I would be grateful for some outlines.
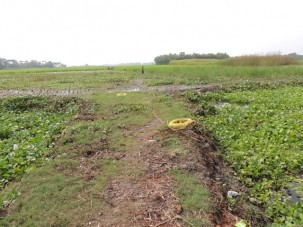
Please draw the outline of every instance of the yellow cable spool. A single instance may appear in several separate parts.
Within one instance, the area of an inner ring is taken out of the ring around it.
[[[194,122],[192,119],[188,118],[178,118],[173,120],[168,123],[168,127],[172,129],[173,130],[180,130],[185,128],[190,124]]]
[[[126,93],[118,93],[117,96],[126,96],[128,94]]]

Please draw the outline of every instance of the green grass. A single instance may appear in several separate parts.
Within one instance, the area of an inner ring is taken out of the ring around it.
[[[108,214],[112,213],[112,207],[98,195],[113,179],[127,179],[131,177],[140,176],[146,172],[143,163],[131,162],[126,162],[122,159],[118,160],[108,157],[97,160],[88,160],[87,167],[92,169],[95,173],[94,178],[90,180],[85,179],[85,171],[81,167],[88,151],[96,149],[101,152],[113,152],[119,154],[128,151],[138,151],[138,141],[133,135],[134,130],[143,127],[156,118],[160,118],[163,122],[160,128],[167,128],[166,122],[172,119],[189,115],[185,105],[182,101],[175,101],[172,97],[154,92],[129,92],[126,96],[120,97],[113,93],[99,93],[83,96],[89,103],[84,111],[92,120],[82,119],[79,112],[66,129],[64,134],[57,143],[53,151],[54,156],[37,168],[33,168],[19,180],[10,183],[0,194],[11,194],[10,200],[9,215],[0,219],[0,226],[17,226],[21,225],[32,226],[44,226],[48,225],[59,226],[77,226],[86,225],[90,222],[95,224],[103,222],[100,213]],[[180,149],[177,140],[172,137],[162,145],[171,150]],[[194,222],[201,223],[201,220],[190,219]],[[102,141],[108,141],[108,145]]]
[[[143,126],[149,123],[151,119],[158,117],[164,122],[162,127],[166,127],[166,122],[179,117],[187,117],[188,113],[185,109],[184,103],[172,100],[170,96],[166,96],[160,95],[155,92],[128,92],[126,96],[120,97],[116,95],[118,93],[100,93],[89,96],[90,99],[98,103],[97,113],[107,116],[107,123],[112,134],[110,138],[112,148],[116,150],[123,151],[128,149],[132,149],[134,138],[129,137],[126,132],[133,127],[138,126]],[[116,124],[112,124],[111,122],[117,122]]]
[[[144,82],[150,86],[178,84],[197,85],[209,84],[210,83],[228,84],[237,82],[242,83],[249,81],[264,81],[287,80],[287,81],[294,80],[298,80],[302,81],[303,71],[303,65],[281,66],[265,66],[261,67],[245,66],[235,66],[213,65],[150,65],[145,67],[145,74],[141,76],[141,66],[123,67],[117,67],[116,70],[132,73],[137,73],[136,77],[141,78]]]
[[[98,194],[111,178],[115,176],[122,169],[121,164],[112,160],[102,160],[98,163],[98,167],[102,173],[93,180],[89,182],[83,178],[79,169],[80,163],[75,159],[71,159],[68,154],[56,159],[52,162],[47,163],[43,166],[32,171],[28,174],[19,182],[14,183],[14,188],[20,193],[19,197],[11,208],[14,212],[10,213],[5,219],[0,220],[1,226],[18,226],[22,225],[29,226],[67,226],[88,225],[88,221],[100,220],[99,215],[99,208],[107,205],[99,198]]]
[[[141,75],[141,66],[117,66],[112,70],[100,70],[100,67],[91,68],[89,67],[56,69],[22,70],[8,70],[0,71],[0,89],[13,89],[26,90],[30,89],[51,90],[79,90],[102,91],[120,89],[122,90],[128,87],[133,87],[139,79],[145,85],[149,86],[168,85],[178,85],[183,84],[187,85],[220,84],[228,84],[236,82],[257,81],[261,80],[265,81],[284,80],[288,81],[293,80],[298,80],[302,81],[303,71],[303,65],[281,66],[262,66],[258,67],[248,66],[234,66],[214,65],[209,64],[205,65],[145,65],[145,74]]]
[[[172,136],[174,137],[171,137],[165,140],[161,141],[161,145],[167,147],[171,149],[174,149],[181,148],[181,145],[178,137],[174,136],[176,137]]]
[[[183,172],[180,170],[173,170],[172,173],[176,181],[176,193],[179,198],[185,213],[186,220],[195,226],[204,226],[202,225],[211,226],[207,217],[199,217],[198,213],[208,213],[211,208],[209,200],[209,193],[208,191],[197,178],[192,176],[187,173]]]
[[[0,85],[0,89],[27,89],[31,88],[40,89],[67,89],[71,90],[78,89],[112,89],[118,86],[126,84],[131,80],[132,76],[121,72],[117,73],[112,71],[97,71],[79,72],[75,71],[69,72],[52,72],[22,73],[15,71],[17,72],[13,74],[9,74],[1,73],[0,78],[1,83]]]

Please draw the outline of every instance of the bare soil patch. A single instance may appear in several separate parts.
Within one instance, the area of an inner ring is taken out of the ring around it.
[[[182,213],[183,209],[179,199],[175,194],[175,183],[170,171],[178,167],[201,180],[201,184],[206,185],[211,191],[213,206],[213,213],[207,213],[203,212],[196,215],[202,215],[210,219],[214,225],[233,226],[241,213],[241,208],[235,215],[229,212],[224,194],[228,187],[222,188],[220,184],[224,172],[222,160],[217,158],[215,154],[211,154],[217,151],[216,146],[210,136],[203,134],[198,134],[195,128],[183,131],[176,132],[168,129],[163,131],[157,129],[162,123],[156,118],[147,126],[136,131],[135,135],[137,139],[138,147],[135,151],[128,151],[123,158],[124,161],[145,163],[146,169],[145,173],[138,177],[127,179],[113,179],[100,194],[101,199],[104,199],[112,208],[111,212],[104,215],[102,225],[107,226],[191,226],[192,224],[185,221]],[[172,151],[166,146],[161,144],[162,141],[172,136],[179,136],[181,142],[190,152],[186,155],[181,155],[176,151]]]
[[[72,95],[89,94],[93,92],[93,91],[86,89],[65,89],[59,90],[53,89],[33,88],[31,89],[8,89],[0,90],[0,98],[16,96],[23,96],[32,95],[36,96],[43,95],[54,95],[63,96]]]

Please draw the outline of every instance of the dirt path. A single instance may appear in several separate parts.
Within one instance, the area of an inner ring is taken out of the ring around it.
[[[102,198],[106,200],[112,207],[111,212],[103,216],[103,221],[102,226],[178,226],[176,219],[176,215],[174,205],[177,199],[174,195],[173,185],[173,181],[167,173],[170,167],[163,156],[165,156],[165,152],[156,140],[159,133],[157,129],[161,123],[158,119],[154,119],[150,124],[134,133],[138,145],[136,150],[125,152],[124,161],[131,163],[139,163],[144,165],[144,174],[128,179],[113,179],[100,194]]]
[[[218,159],[218,155],[213,141],[207,136],[197,136],[193,129],[177,132],[170,130],[160,130],[158,129],[162,122],[155,118],[150,124],[134,132],[133,136],[136,138],[136,149],[127,151],[123,156],[124,161],[134,164],[129,166],[138,166],[138,163],[144,166],[144,173],[127,179],[113,179],[100,193],[101,198],[105,200],[111,207],[110,211],[103,213],[101,226],[195,226],[187,220],[188,215],[194,215],[199,218],[203,218],[210,221],[212,225],[228,227],[233,226],[239,218],[228,211],[228,205],[223,197],[222,192],[226,193],[220,186],[221,181],[216,180],[224,176],[223,161]],[[177,168],[200,180],[201,184],[208,187],[211,192],[213,208],[207,212],[201,210],[197,213],[191,214],[183,210],[183,206],[176,194],[176,183],[170,171]],[[187,155],[180,155],[179,149],[172,149],[160,144],[172,136],[179,136],[181,142],[188,151]],[[234,182],[226,182],[228,187]],[[137,171],[134,169],[130,169],[130,173]],[[241,209],[235,212],[241,214]]]

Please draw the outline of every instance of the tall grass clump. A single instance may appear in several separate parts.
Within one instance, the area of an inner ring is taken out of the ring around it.
[[[294,65],[299,64],[299,62],[296,58],[292,56],[282,55],[268,55],[264,56],[252,55],[246,55],[248,56],[243,56],[235,57],[223,60],[220,62],[222,65],[239,66],[273,66],[290,65]]]

